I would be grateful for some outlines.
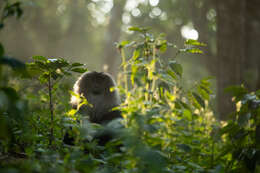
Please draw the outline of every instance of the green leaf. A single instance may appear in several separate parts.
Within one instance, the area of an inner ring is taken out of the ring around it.
[[[150,28],[145,28],[133,27],[129,27],[128,30],[131,31],[139,32],[144,33],[148,31],[149,29]]]
[[[39,81],[42,83],[47,83],[49,79],[50,73],[49,72],[46,72],[42,73],[39,77]]]
[[[142,50],[138,49],[135,49],[133,53],[132,59],[136,60],[140,55],[140,51]]]
[[[197,48],[186,48],[184,49],[179,49],[179,52],[183,52],[197,54],[201,54],[204,52]]]
[[[190,48],[185,50],[187,51],[185,52],[196,54],[201,54],[204,52],[198,48]]]
[[[193,92],[192,93],[193,97],[194,97],[199,104],[199,105],[205,109],[205,102],[204,101],[197,93]]]
[[[182,150],[186,152],[191,152],[192,150],[192,149],[189,145],[185,144],[177,144],[177,147]]]
[[[247,89],[246,89],[242,86],[232,86],[225,88],[225,90],[223,91],[233,94],[231,95],[236,97],[236,101],[237,101],[241,100],[244,96],[244,95],[248,93]]]
[[[128,30],[131,31],[135,31],[142,32],[142,29],[138,27],[129,27]]]
[[[186,46],[187,45],[200,46],[206,46],[206,44],[198,41],[197,40],[189,39],[185,41]]]
[[[119,49],[121,49],[125,47],[129,47],[127,46],[130,45],[134,44],[134,42],[131,42],[127,40],[125,40],[120,43],[116,43],[116,47]]]
[[[181,64],[180,64],[175,61],[170,61],[169,64],[170,68],[179,76],[181,77],[183,72],[183,68],[182,68]]]
[[[159,48],[160,52],[164,53],[167,49],[167,44],[166,43],[161,45],[160,46]]]
[[[65,60],[61,58],[57,59],[48,59],[47,61],[47,65],[50,69],[55,70],[63,68],[69,66],[69,63]]]
[[[42,56],[33,56],[32,58],[36,61],[42,61],[46,62],[47,60],[47,58]]]
[[[210,97],[208,91],[205,87],[201,86],[198,86],[197,89],[198,93],[202,96],[203,99],[208,100],[209,100]]]
[[[183,113],[184,117],[186,117],[190,122],[192,119],[192,114],[190,110],[186,109],[184,109]]]
[[[87,71],[89,71],[85,68],[73,68],[75,69],[71,69],[71,71],[79,73],[83,73]]]
[[[74,67],[83,66],[84,64],[79,63],[75,62],[77,63],[72,63],[72,65],[70,66]]]
[[[171,79],[177,80],[177,77],[173,71],[169,69],[168,71],[167,69],[167,74],[173,78]]]

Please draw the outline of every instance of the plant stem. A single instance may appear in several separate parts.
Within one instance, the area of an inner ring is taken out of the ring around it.
[[[124,49],[122,47],[121,52],[122,61],[123,69],[124,77],[125,91],[126,96],[127,98],[128,86],[127,74],[127,70],[126,59]]]
[[[53,133],[54,129],[53,131],[54,123],[54,119],[53,108],[52,95],[52,91],[51,78],[51,74],[49,74],[48,86],[49,96],[49,106],[51,117],[51,125],[50,132],[49,145],[52,145],[53,137]]]
[[[154,63],[152,67],[152,73],[156,73],[155,72],[156,66],[155,60],[156,56],[156,52],[155,43],[153,46],[153,62],[154,60],[153,64]],[[155,88],[156,78],[157,77],[153,75],[155,74],[151,75],[153,76],[152,83],[152,87],[151,91],[154,92]]]

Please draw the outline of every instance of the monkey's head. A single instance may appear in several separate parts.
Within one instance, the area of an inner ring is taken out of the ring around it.
[[[91,72],[87,72],[82,75],[79,78],[74,85],[73,89],[75,93],[79,95],[83,95],[87,100],[90,105],[80,107],[80,112],[83,114],[87,114],[92,122],[100,121],[105,118],[103,117],[106,115],[111,111],[111,109],[119,105],[120,104],[120,100],[118,92],[116,89],[111,90],[112,87],[113,89],[116,85],[115,82],[111,76],[107,73],[101,72],[97,72],[93,71]],[[79,103],[80,105],[80,100],[79,100],[74,96],[72,96],[71,101],[72,106],[76,109]]]

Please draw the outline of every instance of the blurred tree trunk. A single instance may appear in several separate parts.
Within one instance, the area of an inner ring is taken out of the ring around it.
[[[239,1],[233,0],[222,1],[216,0],[209,1],[205,0],[200,8],[195,0],[190,3],[190,10],[194,26],[201,34],[200,37],[200,41],[207,43],[211,42],[212,34],[209,29],[209,22],[207,19],[207,14],[210,8],[214,8],[217,12],[217,57],[208,46],[205,51],[205,61],[207,67],[212,74],[217,76],[217,86],[218,90],[217,97],[218,109],[221,119],[228,119],[227,115],[234,110],[234,105],[231,101],[231,97],[227,95],[224,91],[225,88],[232,85],[244,84],[251,92],[260,88],[260,56],[258,48],[260,44],[260,9],[259,11],[260,4],[260,0],[252,0],[248,1],[244,0]]]
[[[260,38],[260,11],[259,9],[260,5],[260,1],[258,0],[251,0],[246,2],[246,52],[246,56],[247,60],[245,62],[245,73],[243,76],[245,83],[246,87],[251,91],[256,91],[254,90],[260,89],[260,56],[259,52]]]
[[[218,62],[217,85],[218,90],[217,97],[218,111],[220,115],[219,119],[220,118],[224,120],[228,118],[227,115],[234,110],[234,104],[232,104],[230,96],[224,92],[225,88],[231,85],[241,84],[242,80],[243,69],[243,65],[245,61],[246,53],[246,44],[245,40],[246,36],[245,24],[246,8],[246,0],[221,0],[216,1],[217,17],[217,46]]]
[[[117,59],[115,58],[119,57],[115,47],[114,43],[118,41],[120,37],[122,22],[122,16],[125,4],[125,1],[118,0],[114,0],[114,5],[111,11],[110,21],[108,27],[107,33],[105,36],[104,55],[104,65],[107,65],[108,69],[106,69],[106,71],[114,76],[116,75],[118,69],[116,67]]]

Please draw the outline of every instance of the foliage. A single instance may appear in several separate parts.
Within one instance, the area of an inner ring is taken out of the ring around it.
[[[118,88],[122,96],[122,103],[119,108],[122,112],[123,118],[120,122],[116,120],[103,127],[95,124],[91,124],[75,111],[70,109],[68,87],[63,86],[68,79],[72,72],[84,72],[83,64],[77,63],[70,63],[62,59],[50,59],[40,56],[35,56],[32,63],[27,64],[26,68],[30,75],[32,87],[38,86],[38,90],[26,90],[20,95],[27,95],[22,100],[19,96],[19,91],[9,88],[1,88],[0,98],[8,98],[0,103],[1,122],[0,141],[0,172],[7,172],[128,172],[176,172],[208,172],[212,173],[254,171],[259,155],[259,120],[260,108],[259,91],[250,94],[242,87],[233,87],[228,89],[233,93],[235,103],[241,107],[233,114],[233,120],[225,124],[216,120],[211,108],[212,92],[210,88],[210,78],[203,79],[184,89],[181,82],[184,70],[178,60],[179,53],[201,53],[200,47],[205,45],[194,40],[187,40],[182,49],[178,49],[177,54],[166,61],[162,58],[162,54],[169,48],[177,49],[174,44],[168,42],[163,34],[155,36],[146,28],[133,27],[129,29],[138,34],[135,41],[124,41],[116,45],[122,57],[122,71],[119,75]],[[93,134],[101,130],[115,132],[116,138],[103,146],[99,145],[97,141],[93,139]],[[62,141],[66,127],[72,127],[72,135],[77,139],[74,146],[64,145]],[[33,85],[34,76],[41,82]],[[25,102],[27,106],[20,105]]]

